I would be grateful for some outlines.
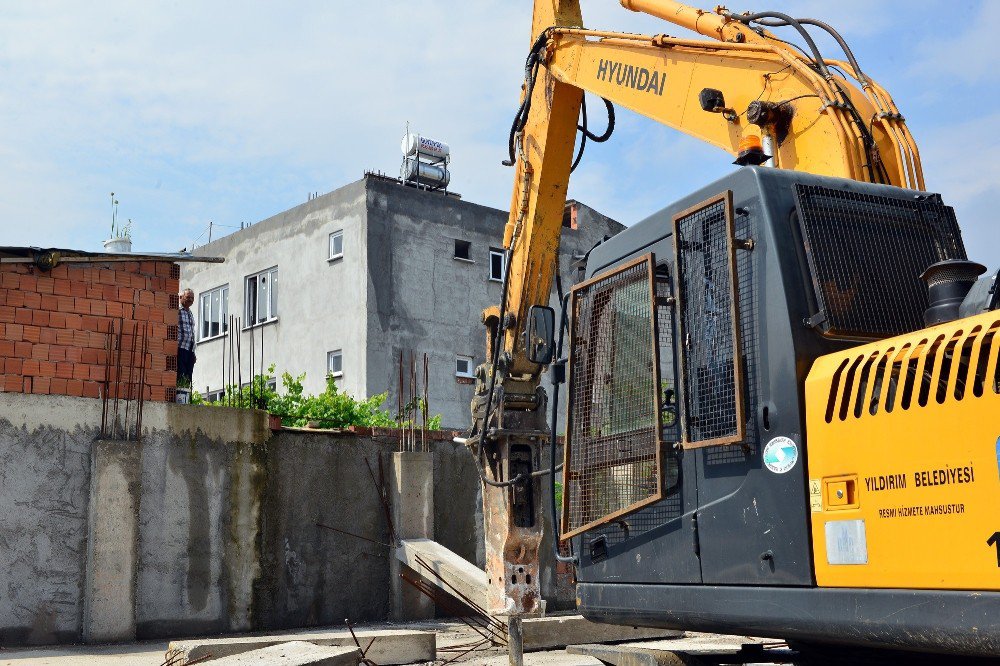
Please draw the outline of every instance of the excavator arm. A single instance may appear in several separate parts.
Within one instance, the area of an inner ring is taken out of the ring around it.
[[[782,14],[736,15],[719,6],[713,14],[669,0],[620,0],[626,8],[654,15],[714,40],[584,30],[578,0],[535,0],[531,49],[526,65],[521,104],[510,138],[510,162],[517,173],[503,242],[507,255],[501,304],[484,312],[488,342],[488,361],[479,369],[469,445],[477,455],[483,477],[490,609],[515,616],[535,611],[539,594],[538,550],[541,539],[540,451],[546,440],[546,397],[538,385],[542,368],[526,354],[529,308],[548,304],[557,263],[562,219],[584,91],[599,95],[610,105],[627,108],[727,151],[741,164],[768,162],[775,167],[924,189],[916,146],[888,93],[865,75],[844,43],[826,24],[810,23],[834,34],[847,53],[848,62],[825,60],[806,35],[810,51],[798,51],[760,26],[802,25]]]

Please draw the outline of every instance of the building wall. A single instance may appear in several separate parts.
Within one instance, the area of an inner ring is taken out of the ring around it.
[[[263,328],[264,366],[274,363],[278,373],[306,374],[305,391],[315,393],[324,390],[327,351],[343,350],[343,375],[337,385],[359,398],[389,392],[386,408],[395,412],[399,404],[400,354],[403,358],[404,382],[403,403],[408,402],[411,353],[415,363],[419,383],[423,384],[423,355],[427,353],[429,368],[429,412],[441,415],[444,426],[462,429],[469,425],[469,406],[473,393],[472,379],[456,377],[456,355],[471,356],[475,366],[484,361],[485,333],[480,314],[486,307],[500,303],[500,282],[490,280],[490,248],[501,248],[507,212],[441,194],[416,190],[387,179],[367,177],[195,250],[195,254],[225,257],[226,264],[185,265],[181,287],[191,287],[197,294],[228,283],[230,310],[238,314],[243,310],[245,277],[277,264],[279,272],[279,319],[255,329],[254,373],[260,370],[260,335]],[[560,262],[565,290],[574,283],[573,255],[583,255],[598,241],[624,227],[585,206],[576,203],[575,228],[564,228]],[[220,389],[224,383],[223,359],[228,359],[228,344],[225,337],[198,343],[193,385],[199,391]],[[342,228],[345,233],[343,259],[327,262],[328,234]],[[248,381],[251,366],[249,332],[241,333],[242,381]],[[471,262],[454,259],[455,240],[470,241]],[[553,292],[552,306],[558,308],[558,300]]]
[[[138,379],[143,358],[132,353],[132,333],[148,331],[148,352],[145,365],[146,400],[172,400],[176,382],[178,266],[168,261],[131,261],[123,262],[63,263],[46,272],[30,264],[4,264],[0,269],[0,391],[94,397],[101,396],[106,378],[113,383],[116,375],[129,382]],[[110,336],[124,347],[124,354],[108,364],[108,334],[114,330],[125,334]]]
[[[416,356],[419,373],[423,353],[429,354],[429,403],[431,413],[441,413],[444,426],[462,429],[471,425],[470,404],[474,390],[473,382],[456,377],[456,355],[472,356],[475,366],[485,362],[486,334],[480,315],[485,308],[500,303],[501,283],[490,279],[490,249],[501,248],[508,212],[399,185],[395,182],[370,179],[368,199],[369,256],[368,361],[368,394],[389,388],[391,405],[397,404],[400,351],[404,358],[404,374],[410,370],[407,361],[411,352]],[[581,204],[575,204],[576,229],[564,227],[560,251],[560,271],[565,291],[577,282],[572,257],[584,255],[596,242],[623,229],[620,224]],[[470,241],[471,262],[454,259],[455,239]],[[550,305],[559,313],[558,297],[554,286]]]
[[[391,582],[387,547],[316,526],[320,523],[385,544],[390,537],[378,489],[369,477],[369,463],[378,476],[380,456],[389,479],[392,451],[398,450],[398,440],[388,436],[270,431],[263,411],[160,403],[147,405],[142,443],[98,440],[101,400],[0,393],[0,643],[4,646],[113,641],[341,624],[346,616],[354,622],[385,620],[389,611]],[[466,448],[441,438],[429,443],[434,457],[435,540],[478,566],[484,566],[481,502],[473,460]]]
[[[185,265],[180,286],[195,291],[195,310],[202,292],[228,284],[230,313],[245,319],[245,277],[271,267],[278,266],[278,319],[239,333],[242,382],[274,363],[280,388],[280,374],[287,371],[294,376],[306,373],[304,387],[307,393],[320,393],[325,387],[327,351],[343,349],[344,369],[338,385],[355,396],[366,395],[366,332],[363,326],[367,272],[365,246],[365,181],[359,181],[317,198],[197,249],[195,255],[225,257],[225,264]],[[197,343],[193,386],[197,391],[218,390],[230,382],[230,345],[236,350],[236,336],[224,336]],[[339,230],[344,230],[344,257],[329,262],[329,234]]]

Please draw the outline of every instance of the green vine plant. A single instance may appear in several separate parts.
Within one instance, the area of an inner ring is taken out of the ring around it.
[[[249,385],[242,388],[242,404],[244,408],[258,408],[280,417],[284,427],[305,427],[311,422],[318,423],[321,427],[333,429],[353,426],[364,427],[400,428],[414,425],[410,419],[398,421],[392,413],[383,408],[388,396],[387,391],[365,399],[357,399],[339,388],[334,377],[327,375],[325,391],[317,395],[306,395],[303,386],[306,375],[293,376],[286,371],[281,378],[283,391],[279,392],[269,385],[269,376],[274,373],[275,365],[268,367],[268,375],[255,375]],[[239,385],[228,385],[221,400],[207,402],[199,392],[192,391],[191,404],[218,406],[237,406],[241,405]],[[427,418],[427,430],[441,430],[441,414]],[[415,426],[420,426],[419,419]]]

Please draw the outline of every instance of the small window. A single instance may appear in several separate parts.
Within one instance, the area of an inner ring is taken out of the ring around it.
[[[329,351],[327,357],[327,375],[338,378],[343,376],[342,360],[342,350]]]
[[[199,298],[200,308],[199,337],[200,341],[208,340],[226,334],[228,327],[228,284],[202,293]]]
[[[339,230],[330,234],[329,239],[329,259],[331,260],[338,259],[343,257],[343,230]]]
[[[454,258],[459,260],[472,261],[471,256],[471,242],[456,239],[455,242]]]
[[[221,401],[224,397],[224,391],[220,389],[220,390],[211,391],[207,390],[202,397],[205,402],[212,403]]]
[[[562,227],[574,230],[577,229],[577,206],[573,203],[569,203],[564,209],[562,223]]]
[[[278,289],[277,268],[275,267],[246,278],[245,315],[244,326],[248,327],[277,319],[277,293]]]
[[[473,378],[474,376],[474,358],[470,356],[464,356],[460,355],[456,357],[456,377]]]
[[[490,274],[489,279],[493,281],[503,281],[505,257],[504,251],[499,249],[491,248],[490,251]]]

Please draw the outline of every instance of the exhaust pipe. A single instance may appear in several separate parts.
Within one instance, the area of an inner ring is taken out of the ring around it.
[[[952,259],[939,262],[930,266],[920,277],[927,283],[929,306],[924,313],[924,322],[927,327],[955,320],[960,317],[960,306],[979,276],[987,270],[985,266],[976,262]]]

